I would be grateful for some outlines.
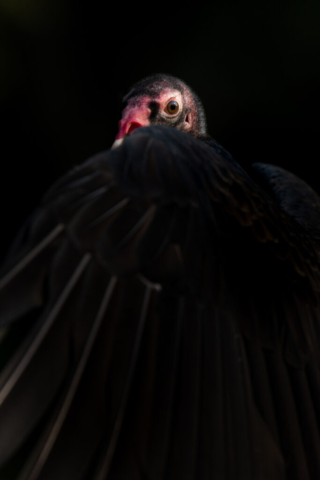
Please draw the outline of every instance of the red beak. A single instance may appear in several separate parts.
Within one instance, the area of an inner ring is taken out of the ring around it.
[[[130,134],[136,129],[142,127],[149,126],[150,124],[149,118],[151,111],[149,107],[143,102],[136,106],[130,106],[130,104],[124,109],[121,121],[119,123],[119,128],[118,132],[116,136],[116,140],[121,139],[126,135]]]

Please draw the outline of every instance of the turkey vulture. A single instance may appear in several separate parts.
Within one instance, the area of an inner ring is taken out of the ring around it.
[[[320,360],[319,356],[320,320],[320,198],[306,183],[287,171],[271,165],[255,164],[248,173],[206,133],[205,115],[199,99],[183,81],[167,75],[155,75],[135,84],[124,99],[124,107],[114,148],[95,156],[68,173],[50,189],[37,209],[22,228],[7,256],[0,281],[1,335],[0,410],[0,478],[4,480],[307,480],[320,479]]]

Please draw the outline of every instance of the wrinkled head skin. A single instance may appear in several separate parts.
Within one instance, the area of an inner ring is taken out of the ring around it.
[[[126,135],[132,133],[136,128],[154,125],[161,125],[173,127],[196,137],[206,137],[206,123],[204,109],[197,95],[180,79],[164,74],[158,74],[144,79],[133,86],[123,100],[124,106],[115,143],[119,143]]]

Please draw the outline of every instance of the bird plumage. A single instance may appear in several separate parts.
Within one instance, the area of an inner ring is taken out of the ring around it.
[[[319,197],[304,182],[280,168],[257,164],[249,176],[224,149],[197,128],[185,132],[172,126],[169,114],[167,126],[149,124],[125,136],[120,146],[97,155],[70,172],[51,188],[20,233],[8,255],[0,285],[1,338],[0,407],[0,444],[1,478],[24,480],[97,480],[244,479],[309,480],[320,478],[320,425],[319,318],[320,270],[318,237]],[[152,91],[152,77],[129,92],[128,99],[142,96],[155,103],[162,94],[159,82]],[[186,120],[185,95],[179,103],[180,121]],[[177,91],[177,84],[168,85],[172,77],[160,76],[166,87]],[[121,128],[135,121],[126,111]],[[155,108],[135,101],[133,107]],[[199,125],[196,110],[191,117]]]

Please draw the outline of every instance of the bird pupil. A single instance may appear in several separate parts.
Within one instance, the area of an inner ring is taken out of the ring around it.
[[[169,112],[171,113],[175,113],[177,111],[178,107],[178,106],[177,102],[173,101],[171,101],[170,103],[169,101],[168,108],[167,106]]]

